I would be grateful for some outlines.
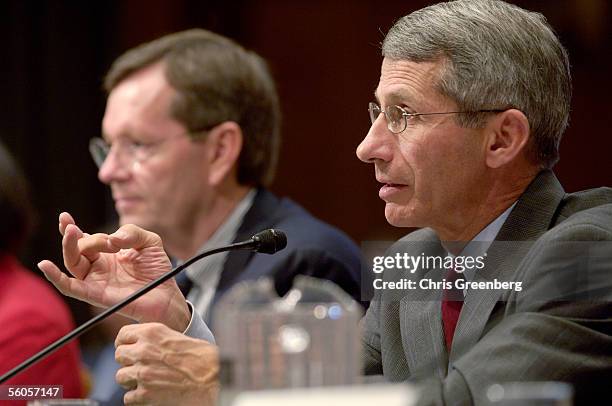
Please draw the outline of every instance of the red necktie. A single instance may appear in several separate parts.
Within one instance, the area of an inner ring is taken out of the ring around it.
[[[446,281],[452,283],[452,289],[444,289],[442,298],[441,307],[443,326],[447,350],[450,354],[454,334],[462,307],[464,299],[463,292],[455,287],[455,281],[459,279],[463,279],[463,274],[451,269],[446,276]]]

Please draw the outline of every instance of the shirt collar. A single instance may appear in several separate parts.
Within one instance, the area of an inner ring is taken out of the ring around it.
[[[220,246],[229,244],[233,241],[245,215],[251,207],[256,193],[256,189],[251,189],[244,198],[240,201],[232,212],[224,222],[206,242],[200,249],[199,252]]]
[[[241,201],[237,205],[228,217],[206,242],[199,248],[198,253],[204,252],[206,250],[224,245],[230,244],[233,240],[242,222],[244,217],[252,205],[256,194],[256,189],[251,189]],[[179,265],[186,261],[176,261]]]
[[[464,248],[458,256],[477,258],[475,257],[485,257],[487,251],[496,237],[517,202],[515,202],[509,207],[499,216],[490,223],[475,236]],[[463,277],[467,280],[472,280],[474,277],[476,272],[476,268],[468,268],[463,273]],[[463,290],[463,294],[467,295],[467,288]],[[455,256],[449,253],[451,257]]]
[[[475,257],[484,255],[496,237],[514,207],[516,206],[517,202],[515,202],[510,206],[504,212],[491,222],[476,235],[464,248],[459,255],[462,256],[468,256]],[[448,254],[454,257],[452,253]]]

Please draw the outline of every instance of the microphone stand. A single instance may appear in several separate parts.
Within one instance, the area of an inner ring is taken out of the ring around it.
[[[259,248],[259,241],[252,239],[222,247],[209,250],[195,256],[176,268],[168,272],[130,295],[122,301],[114,305],[56,341],[9,371],[0,377],[0,385],[6,381],[35,363],[58,349],[73,339],[81,335],[100,322],[148,292],[176,275],[193,263],[207,256],[226,251],[243,249],[247,250]]]

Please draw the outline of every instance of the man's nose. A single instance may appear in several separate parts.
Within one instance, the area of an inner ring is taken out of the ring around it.
[[[114,181],[124,180],[129,176],[130,166],[128,162],[118,153],[116,149],[112,148],[111,149],[100,167],[98,173],[98,177],[101,182],[105,184],[109,184]]]
[[[356,152],[357,157],[362,161],[368,163],[372,163],[377,160],[381,160],[387,162],[391,160],[392,152],[390,142],[391,140],[390,135],[392,135],[388,129],[384,114],[380,114],[371,126],[366,136],[358,146]]]

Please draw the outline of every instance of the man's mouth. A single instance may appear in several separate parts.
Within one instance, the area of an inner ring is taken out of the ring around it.
[[[115,203],[115,207],[119,212],[123,211],[128,210],[136,204],[137,204],[140,199],[136,197],[117,197],[115,198],[114,199]]]
[[[379,191],[379,197],[383,200],[387,201],[392,199],[394,195],[406,189],[409,185],[389,182],[380,182],[384,184]]]

